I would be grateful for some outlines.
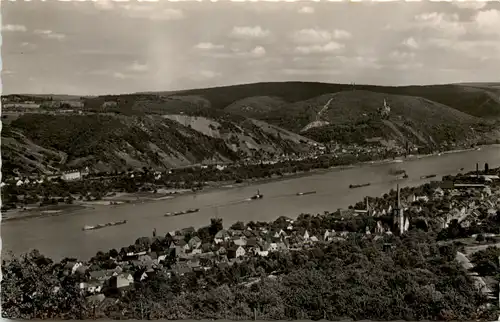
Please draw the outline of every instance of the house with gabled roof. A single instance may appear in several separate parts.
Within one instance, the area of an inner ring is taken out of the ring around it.
[[[189,240],[188,244],[191,250],[192,249],[196,249],[200,247],[202,243],[201,239],[197,236],[195,236]]]
[[[228,258],[234,258],[243,257],[245,254],[246,253],[244,248],[242,246],[234,245],[227,249],[227,254]]]
[[[247,244],[247,240],[246,237],[242,236],[235,236],[230,240],[236,245],[241,246],[245,246]]]
[[[219,231],[218,231],[215,236],[214,239],[215,244],[219,244],[224,242],[230,240],[231,237],[228,231],[224,229],[223,229]]]

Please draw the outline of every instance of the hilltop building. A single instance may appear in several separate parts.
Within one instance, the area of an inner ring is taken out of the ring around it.
[[[385,99],[384,100],[384,105],[379,110],[380,116],[383,118],[388,118],[391,111],[391,109],[389,105],[387,103]]]

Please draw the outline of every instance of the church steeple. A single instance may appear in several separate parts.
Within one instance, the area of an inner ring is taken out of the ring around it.
[[[395,232],[400,235],[404,234],[404,232],[409,228],[407,227],[409,223],[407,224],[408,219],[405,218],[403,208],[401,207],[400,192],[399,183],[397,186],[396,192],[397,196],[396,200],[397,200],[394,208],[393,213],[394,233]]]

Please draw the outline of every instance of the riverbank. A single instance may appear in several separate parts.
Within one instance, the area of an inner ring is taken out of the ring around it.
[[[293,173],[286,173],[280,176],[275,175],[270,178],[261,178],[251,179],[238,183],[232,181],[207,182],[205,187],[201,190],[195,191],[188,189],[158,189],[157,193],[149,192],[140,192],[130,193],[116,192],[104,197],[100,200],[89,201],[75,200],[72,205],[61,204],[40,208],[33,204],[28,212],[18,209],[9,211],[2,213],[2,221],[26,220],[35,218],[68,215],[73,215],[79,212],[91,209],[112,208],[119,208],[131,205],[159,202],[184,196],[199,195],[225,190],[251,187],[271,183],[297,179],[350,169],[394,163],[399,163],[432,157],[436,157],[442,154],[450,154],[470,152],[479,149],[477,148],[469,149],[455,150],[438,153],[422,155],[412,155],[405,157],[401,157],[356,163],[348,165],[334,166],[327,168],[319,168]],[[483,146],[487,148],[491,146]]]

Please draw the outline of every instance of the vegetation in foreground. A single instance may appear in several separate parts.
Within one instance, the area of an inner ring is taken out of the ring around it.
[[[200,277],[190,275],[169,277],[160,271],[153,278],[143,282],[137,282],[133,290],[96,308],[92,303],[88,303],[77,288],[78,275],[60,276],[62,264],[54,264],[50,260],[36,254],[4,263],[2,287],[2,315],[7,318],[83,319],[97,317],[136,319],[253,319],[256,315],[258,319],[324,319],[333,320],[346,318],[380,320],[454,320],[491,319],[493,312],[479,309],[487,300],[476,291],[465,270],[455,261],[456,246],[438,246],[431,236],[422,232],[412,232],[401,239],[391,239],[395,249],[391,251],[384,251],[384,242],[353,237],[344,243],[319,246],[313,249],[289,253],[274,253],[267,258],[253,258],[223,269],[217,267]],[[259,282],[250,286],[240,285],[250,277],[261,277]],[[273,273],[279,276],[274,279],[264,278]],[[54,292],[54,287],[60,287],[59,292]]]

